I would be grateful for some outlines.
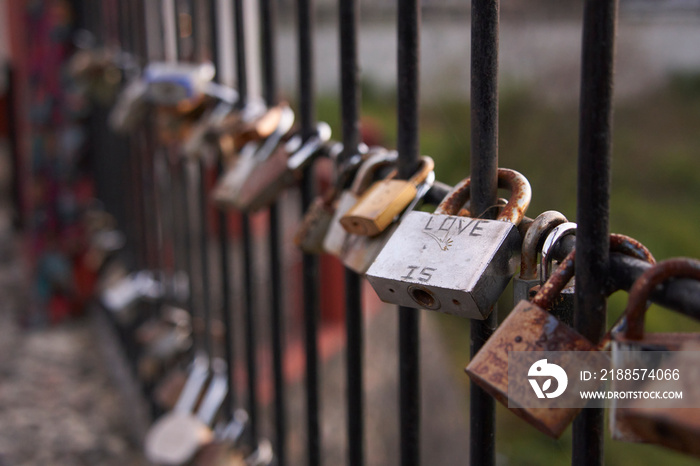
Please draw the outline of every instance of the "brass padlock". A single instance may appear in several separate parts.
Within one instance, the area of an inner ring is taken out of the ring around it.
[[[398,305],[439,311],[473,319],[485,319],[513,275],[519,256],[521,238],[516,225],[522,218],[531,198],[530,185],[524,176],[512,170],[498,169],[499,187],[509,189],[512,195],[497,220],[486,220],[456,215],[469,199],[470,178],[463,180],[444,199],[433,214],[424,212],[411,212],[403,221],[367,272],[367,279],[383,301]]]
[[[530,302],[522,299],[470,362],[465,370],[472,381],[480,386],[502,404],[508,407],[508,352],[516,351],[594,351],[596,346],[577,332],[559,321],[546,310],[558,294],[574,275],[574,252],[573,250],[552,275],[547,283]],[[557,439],[579,412],[581,408],[509,408],[516,414],[545,434]],[[555,400],[551,404],[557,406]]]
[[[697,371],[689,371],[688,367],[695,367],[698,360],[684,355],[683,351],[700,350],[700,333],[644,333],[644,318],[650,293],[660,284],[670,279],[688,278],[700,280],[700,262],[692,259],[679,258],[662,261],[648,269],[637,279],[630,290],[628,303],[624,313],[624,323],[621,330],[612,334],[612,356],[614,367],[623,369],[643,355],[656,351],[672,351],[677,353],[661,363],[660,369],[678,369],[683,373],[679,383],[686,404],[689,396],[699,399]],[[630,407],[620,408],[614,399],[610,411],[610,424],[612,437],[616,440],[653,443],[700,457],[700,408],[674,408],[672,400],[651,408],[647,402],[630,402]],[[664,382],[654,379],[641,386],[642,391],[654,392],[661,388],[669,389],[668,382],[663,388]],[[641,359],[648,364],[648,358]],[[657,368],[650,368],[657,372]]]
[[[415,209],[419,205],[432,186],[435,180],[435,174],[431,171],[425,181],[419,185],[416,196],[403,213],[391,225],[378,235],[371,237],[361,235],[347,234],[343,243],[338,257],[345,266],[350,269],[359,274],[364,274],[375,260],[394,233],[401,221]]]
[[[380,147],[375,147],[369,150],[368,156],[357,172],[350,188],[341,193],[337,203],[333,217],[330,223],[329,230],[324,240],[323,249],[328,253],[340,257],[343,245],[350,234],[341,225],[340,220],[345,214],[349,210],[357,203],[357,200],[371,185],[378,170],[385,168],[396,163],[399,154],[395,151],[389,151]]]
[[[408,180],[386,179],[375,182],[361,197],[353,207],[341,218],[340,222],[347,232],[358,235],[369,236],[375,236],[385,230],[416,196],[417,186],[422,183],[433,170],[434,166],[433,159],[426,157],[416,173]]]

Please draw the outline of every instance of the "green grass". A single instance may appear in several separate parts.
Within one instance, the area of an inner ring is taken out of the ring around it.
[[[700,75],[684,75],[673,78],[666,87],[639,98],[619,103],[615,108],[610,215],[610,231],[629,235],[643,242],[659,260],[679,256],[700,258],[700,130]],[[575,221],[578,132],[578,110],[575,105],[556,107],[544,103],[523,88],[501,91],[500,106],[499,166],[514,168],[527,176],[533,188],[533,198],[528,214],[531,218],[546,210],[558,210]],[[421,107],[421,153],[431,155],[436,161],[436,173],[439,180],[452,184],[468,173],[470,150],[470,119],[468,102],[451,99]],[[509,465],[568,465],[571,460],[571,428],[557,441],[544,436],[499,405],[498,411],[497,447],[499,456]],[[606,434],[606,464],[614,465],[696,464],[693,460],[661,447],[629,444],[613,441]],[[365,86],[362,111],[369,121],[384,133],[386,147],[395,147],[396,135],[395,101],[392,93],[381,93],[370,86]],[[467,360],[469,325],[467,321],[440,314],[431,314],[431,318],[438,319],[457,367],[465,367]],[[700,331],[699,323],[673,312],[653,306],[648,313],[647,328],[652,331]],[[332,124],[335,135],[340,134],[338,100],[321,98],[317,115]],[[622,313],[627,299],[626,292],[617,292],[608,302],[610,322]],[[509,289],[500,303],[501,319],[512,306]],[[466,397],[468,386],[466,375],[463,383]]]

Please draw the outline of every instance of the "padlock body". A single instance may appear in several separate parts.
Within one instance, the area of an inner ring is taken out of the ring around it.
[[[398,224],[394,224],[378,235],[372,237],[348,234],[343,244],[339,257],[345,266],[350,269],[359,274],[365,274],[376,259],[387,243],[395,233]]]
[[[267,159],[261,163],[254,158],[241,158],[231,171],[224,176],[214,189],[214,201],[225,207],[232,207],[244,211],[254,211],[272,203],[279,193],[291,184],[295,179],[292,172],[288,171],[287,164],[289,154],[282,145]]]
[[[340,219],[354,206],[357,201],[357,196],[349,191],[343,191],[338,199],[335,211],[330,224],[329,229],[324,240],[323,247],[326,252],[337,257],[341,255],[344,242],[349,235],[340,223]]]
[[[510,280],[519,261],[520,236],[516,226],[508,222],[415,212],[411,212],[402,220],[395,233],[367,272],[368,280],[383,301],[404,306],[434,310],[472,319],[485,319]]]
[[[294,239],[296,245],[303,251],[309,254],[321,254],[323,251],[323,242],[330,226],[334,211],[332,206],[327,205],[323,198],[317,197],[308,209],[300,227]]]
[[[526,301],[520,301],[518,304],[472,359],[465,371],[472,380],[504,405],[508,407],[508,352],[513,351],[593,351],[595,346],[574,330],[560,322],[549,313],[541,308]],[[563,408],[557,405],[558,400],[551,399],[552,408],[510,408],[513,412],[544,433],[553,437],[558,438],[579,412],[581,408]],[[526,386],[529,382],[524,378],[521,383]]]
[[[609,411],[611,436],[614,440],[636,443],[657,443],[698,456],[700,456],[700,445],[696,442],[700,435],[700,409],[664,409],[644,408],[639,409],[619,408],[616,400],[612,400]],[[611,348],[613,366],[617,368],[638,367],[629,361],[639,352],[670,351],[679,351],[681,355],[685,345],[695,345],[694,349],[700,346],[700,334],[688,333],[646,333],[643,340],[626,340],[619,334],[615,335]],[[694,435],[695,441],[691,443],[683,441],[689,435]],[[684,391],[684,395],[693,393],[695,389]],[[679,363],[672,368],[682,367]],[[650,391],[656,391],[646,387]]]
[[[354,234],[368,236],[375,236],[386,229],[392,222],[413,200],[417,193],[416,187],[410,182],[403,180],[380,180],[371,186],[360,198],[350,211],[341,218],[340,222],[347,232]]]

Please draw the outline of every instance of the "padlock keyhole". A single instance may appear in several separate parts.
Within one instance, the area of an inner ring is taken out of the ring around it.
[[[430,292],[420,288],[414,288],[410,291],[412,299],[422,307],[426,309],[430,309],[434,310],[440,307],[439,301]]]

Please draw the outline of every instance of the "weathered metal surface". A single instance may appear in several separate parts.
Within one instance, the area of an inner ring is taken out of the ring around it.
[[[521,300],[514,309],[467,366],[466,371],[471,379],[504,405],[508,406],[508,352],[513,351],[594,351],[594,345],[570,327],[560,322],[546,310],[573,275],[574,267],[574,251],[567,258],[553,274],[531,303]],[[558,438],[578,413],[580,409],[557,407],[555,402],[551,408],[509,408],[516,414],[547,435]]]
[[[646,311],[646,304],[653,289],[663,282],[672,278],[691,278],[695,280],[700,280],[700,261],[686,258],[677,258],[662,261],[651,267],[640,276],[630,290],[628,303],[624,313],[627,319],[627,327],[623,334],[624,339],[635,340],[642,340],[644,336],[644,315]]]
[[[469,178],[457,184],[436,209],[436,214],[412,212],[405,219],[367,272],[368,280],[383,301],[405,306],[428,309],[480,320],[488,316],[492,307],[509,282],[519,259],[520,237],[517,228],[510,220],[517,224],[530,200],[529,182],[521,175],[511,170],[499,169],[504,187],[515,189],[499,217],[502,221],[455,216],[470,197]]]

